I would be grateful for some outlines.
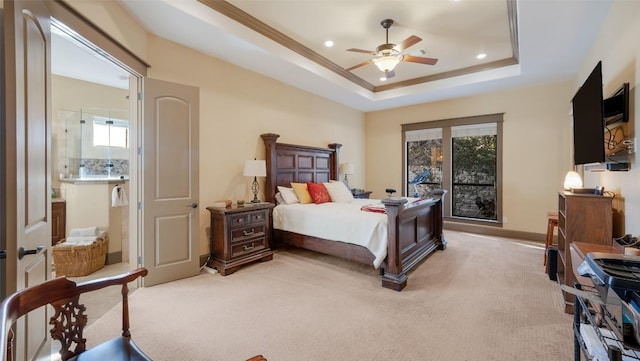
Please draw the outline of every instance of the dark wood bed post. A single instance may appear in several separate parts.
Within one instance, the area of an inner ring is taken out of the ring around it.
[[[436,221],[436,228],[434,231],[438,239],[437,243],[438,243],[437,249],[442,250],[446,249],[447,242],[444,236],[443,231],[444,209],[445,195],[446,197],[447,190],[441,189],[435,189],[430,192],[432,197],[440,200],[439,205],[440,211],[438,217],[439,217]]]
[[[387,253],[386,266],[380,275],[382,286],[396,291],[400,291],[406,286],[408,277],[403,271],[402,253],[399,234],[401,225],[399,221],[400,208],[408,201],[405,199],[383,199],[382,202],[385,206],[386,211],[388,218],[387,230],[388,234],[388,242],[394,242],[394,244],[389,244],[387,248]]]
[[[267,177],[266,175],[265,194],[265,200],[268,202],[274,203],[275,190],[276,188],[275,181],[273,176],[276,172],[276,166],[275,162],[276,158],[276,144],[277,140],[280,136],[278,134],[270,133],[266,133],[261,135],[262,138],[265,145],[265,154]]]
[[[328,145],[329,148],[334,150],[333,158],[332,156],[331,159],[331,179],[334,180],[339,180],[339,155],[340,149],[342,145],[337,143],[333,143]]]

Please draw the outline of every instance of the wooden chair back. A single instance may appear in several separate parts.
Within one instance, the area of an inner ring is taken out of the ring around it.
[[[52,338],[60,342],[61,346],[60,354],[63,361],[70,359],[86,351],[86,340],[83,335],[83,330],[87,323],[86,307],[79,302],[80,295],[84,293],[94,291],[110,286],[121,285],[122,289],[122,337],[130,340],[128,302],[128,283],[147,275],[148,271],[144,267],[139,269],[116,276],[103,278],[81,283],[76,283],[64,277],[55,278],[38,285],[21,290],[7,297],[0,306],[1,315],[0,326],[0,336],[2,340],[7,340],[6,345],[0,345],[0,361],[14,361],[14,340],[12,329],[15,322],[24,315],[48,304],[52,304],[54,312],[49,321],[52,326],[50,333]]]

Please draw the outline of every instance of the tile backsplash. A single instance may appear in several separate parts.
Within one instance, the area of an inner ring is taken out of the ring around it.
[[[110,160],[102,159],[87,159],[71,158],[69,161],[70,174],[74,176],[103,176],[110,175],[112,176],[129,175],[129,160],[121,159],[114,159]],[[80,171],[81,165],[84,168],[84,172]],[[109,172],[109,167],[112,170]]]

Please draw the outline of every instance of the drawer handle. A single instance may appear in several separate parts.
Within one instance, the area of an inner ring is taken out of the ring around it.
[[[244,245],[243,247],[245,251],[248,250],[250,250],[254,248],[254,244],[252,241],[251,246]]]
[[[245,230],[243,230],[243,235],[246,236],[250,236],[254,234],[255,232],[256,231],[252,228],[253,229],[249,232]]]

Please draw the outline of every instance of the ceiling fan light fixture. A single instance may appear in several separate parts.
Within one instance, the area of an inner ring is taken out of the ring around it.
[[[376,66],[381,71],[386,73],[392,71],[398,63],[402,60],[402,56],[398,55],[385,55],[372,60],[372,61]]]
[[[402,61],[407,62],[431,65],[435,65],[438,59],[421,57],[421,56],[406,55],[402,54],[403,51],[421,41],[423,39],[413,34],[398,44],[389,43],[389,29],[394,22],[392,19],[385,19],[380,22],[386,33],[386,42],[378,46],[375,51],[366,50],[354,48],[346,49],[349,51],[368,54],[377,56],[375,58],[345,69],[348,71],[373,63],[381,71],[385,74],[384,78],[388,79],[395,76],[394,69],[397,64]],[[419,55],[426,55],[426,50],[423,49],[424,54]]]

